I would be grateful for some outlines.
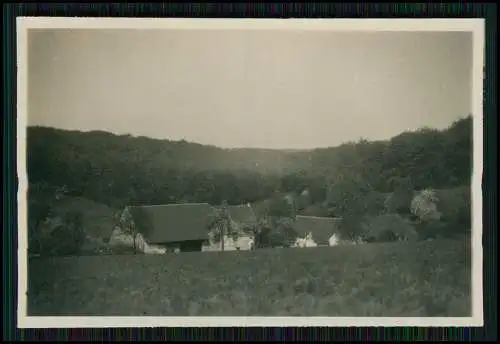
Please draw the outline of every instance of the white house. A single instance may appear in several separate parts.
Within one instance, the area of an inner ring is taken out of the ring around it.
[[[338,229],[341,219],[329,217],[321,217],[297,215],[295,220],[293,226],[299,237],[296,243],[295,247],[307,247],[330,246],[335,242],[334,237],[338,242]]]
[[[228,213],[230,218],[232,230],[238,233],[236,240],[230,235],[224,236],[224,251],[246,250],[250,250],[254,249],[254,236],[248,228],[253,227],[256,223],[257,219],[253,209],[249,203],[244,205],[231,205],[227,207]],[[209,241],[202,246],[202,251],[222,251],[222,243],[219,241],[214,241],[212,235],[209,235]]]
[[[328,242],[329,246],[335,246],[339,245],[340,241],[339,237],[335,234],[334,234],[329,238]]]
[[[297,238],[293,246],[294,247],[298,247],[302,248],[309,247],[316,247],[318,246],[316,242],[313,239],[312,233],[310,232],[309,232],[302,238]]]
[[[243,233],[238,236],[236,240],[231,236],[224,236],[224,251],[246,250],[250,250],[254,249],[254,240],[253,236]],[[202,251],[207,251],[205,252],[214,251],[222,251],[222,242],[216,242],[211,238],[208,243],[207,243],[202,247]]]
[[[209,219],[214,209],[209,205],[205,203],[193,204],[176,204],[143,206],[127,207],[122,213],[120,219],[120,224],[113,232],[110,239],[110,244],[119,244],[134,247],[134,232],[135,234],[135,246],[137,250],[150,254],[161,254],[169,252],[190,251],[202,251],[203,243],[208,240],[208,230],[207,230]]]
[[[134,237],[132,232],[115,227],[110,239],[109,244],[112,245],[120,245],[130,247],[134,247]],[[167,249],[158,245],[148,244],[140,232],[135,237],[135,246],[138,252],[142,252],[148,254],[163,254],[167,253]]]

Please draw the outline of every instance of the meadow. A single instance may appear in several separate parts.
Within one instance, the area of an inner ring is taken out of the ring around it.
[[[28,315],[187,316],[370,316],[405,317],[445,316],[462,317],[471,316],[471,250],[468,240],[436,240],[413,242],[381,243],[347,246],[294,249],[263,249],[252,251],[182,253],[178,255],[123,255],[40,258],[30,258],[28,269]]]

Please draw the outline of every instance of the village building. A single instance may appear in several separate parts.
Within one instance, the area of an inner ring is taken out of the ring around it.
[[[191,251],[201,251],[203,246],[207,244],[209,238],[208,233],[209,218],[214,214],[214,208],[206,203],[187,203],[185,204],[153,205],[149,206],[129,206],[123,212],[121,218],[121,224],[120,228],[116,228],[112,236],[112,240],[120,243],[134,246],[140,251],[148,253],[184,252]]]
[[[257,222],[257,218],[255,213],[250,203],[245,205],[231,205],[227,207],[228,213],[233,225],[239,230],[246,232],[254,226]]]
[[[245,205],[231,205],[226,208],[230,219],[231,232],[224,236],[224,245],[220,242],[216,242],[211,238],[208,244],[203,245],[203,251],[221,251],[224,246],[224,251],[247,250],[254,249],[254,236],[252,230],[256,223],[257,218],[251,205],[247,204]],[[236,236],[231,234],[236,233]]]
[[[298,240],[296,240],[296,247],[336,246],[340,242],[339,229],[341,218],[307,216],[297,215],[293,225],[294,230],[298,233]]]

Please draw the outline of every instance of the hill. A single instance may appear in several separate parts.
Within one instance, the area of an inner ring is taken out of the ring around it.
[[[439,316],[463,317],[471,315],[471,284],[470,245],[463,241],[436,240],[407,243],[370,244],[329,248],[240,251],[221,253],[188,253],[172,256],[146,256],[142,255],[100,256],[31,259],[28,264],[28,315],[41,315],[170,316],[354,316],[416,317]]]
[[[374,189],[385,193],[394,191],[400,178],[407,177],[411,179],[415,189],[432,188],[449,188],[470,183],[472,154],[472,116],[454,122],[447,130],[422,129],[404,133],[386,141],[373,142],[363,141],[347,143],[337,147],[305,150],[226,149],[183,141],[157,140],[143,137],[121,136],[99,131],[89,132],[67,131],[43,127],[28,127],[28,144],[27,160],[29,182],[66,186],[72,195],[119,207],[125,204],[156,204],[188,201],[219,204],[225,199],[230,204],[240,204],[270,198],[278,192],[300,191],[309,188],[312,205],[324,201],[329,186],[335,177],[342,174],[357,174]]]

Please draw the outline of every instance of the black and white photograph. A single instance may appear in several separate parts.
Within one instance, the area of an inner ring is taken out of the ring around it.
[[[482,121],[484,22],[477,19],[393,19],[375,20],[70,18],[18,18],[18,113],[17,126],[19,231],[18,236],[18,327],[283,326],[479,326],[483,324],[482,267]]]

